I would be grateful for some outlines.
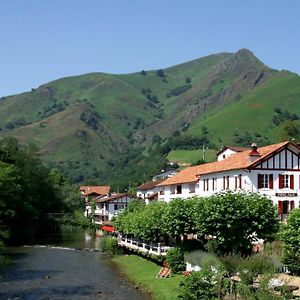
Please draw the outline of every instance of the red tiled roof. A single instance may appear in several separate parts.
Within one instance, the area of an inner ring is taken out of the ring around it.
[[[106,195],[108,194],[110,190],[110,186],[81,186],[80,189],[80,191],[82,191],[84,196],[90,195],[91,194]]]
[[[100,203],[106,202],[110,202],[117,199],[124,197],[126,197],[129,195],[125,193],[115,193],[117,194],[113,194],[109,197],[97,197],[99,198],[95,199],[95,202]]]
[[[163,179],[159,179],[161,180],[151,181],[147,182],[137,187],[138,190],[146,190],[154,188],[154,187],[163,181],[165,180]]]
[[[258,159],[251,163],[249,159],[250,149],[234,154],[223,160],[191,167],[185,169],[181,171],[173,177],[167,179],[157,186],[173,185],[175,184],[190,183],[198,181],[198,176],[206,174],[239,169],[245,169],[249,168],[265,158],[274,152],[284,147],[289,144],[299,148],[298,146],[287,141],[288,142],[284,142],[263,147],[258,149],[260,156]]]

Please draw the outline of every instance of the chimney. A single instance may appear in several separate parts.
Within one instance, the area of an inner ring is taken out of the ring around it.
[[[251,163],[255,161],[256,159],[260,157],[260,155],[258,151],[258,146],[254,143],[252,143],[251,146],[251,150],[249,154],[249,162]]]

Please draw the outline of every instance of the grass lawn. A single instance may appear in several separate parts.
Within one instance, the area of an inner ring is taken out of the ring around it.
[[[126,276],[131,282],[143,289],[146,293],[150,292],[154,300],[174,300],[178,299],[178,292],[179,284],[183,278],[182,276],[172,274],[170,278],[165,279],[155,278],[161,267],[156,264],[145,259],[135,255],[124,255],[120,256],[113,257],[113,261],[117,264]]]
[[[179,163],[186,163],[190,164],[197,161],[203,157],[203,150],[201,149],[197,149],[195,150],[173,150],[168,154],[167,158],[171,161],[175,161]],[[209,149],[205,150],[205,161],[207,162],[211,162],[216,160],[216,151],[212,149]]]

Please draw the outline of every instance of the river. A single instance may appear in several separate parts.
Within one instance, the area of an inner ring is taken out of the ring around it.
[[[120,273],[111,262],[107,256],[95,250],[99,250],[100,239],[93,237],[81,229],[73,229],[69,227],[62,227],[60,232],[46,236],[32,245],[27,245],[19,247],[11,247],[7,249],[7,254],[13,259],[13,265],[5,268],[0,279],[0,299],[30,300],[41,299],[45,300],[68,299],[84,299],[141,300],[147,298],[137,291]]]

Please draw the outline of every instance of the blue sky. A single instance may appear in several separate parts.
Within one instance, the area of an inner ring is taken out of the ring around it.
[[[214,53],[223,52],[234,52],[241,48],[248,48],[268,66],[278,69],[287,69],[300,74],[300,1],[295,0],[181,0],[43,0],[0,0],[0,96],[23,92],[47,82],[62,77],[98,71],[113,73],[127,73],[142,70],[162,68]]]

